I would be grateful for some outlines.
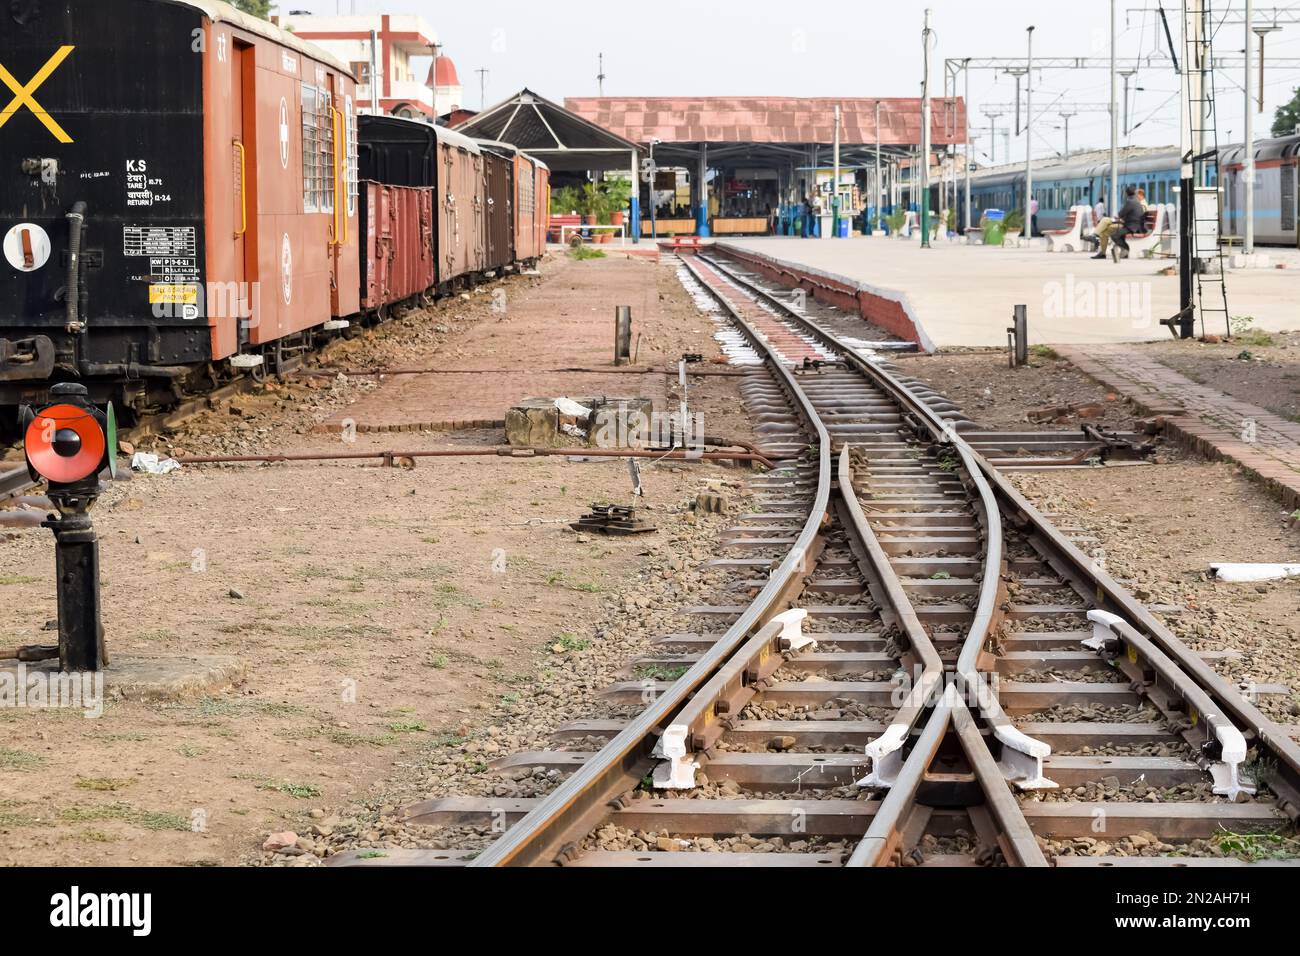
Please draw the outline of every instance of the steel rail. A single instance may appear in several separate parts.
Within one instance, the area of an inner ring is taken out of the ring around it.
[[[1001,512],[979,464],[979,457],[951,425],[894,375],[859,356],[855,350],[780,300],[705,256],[700,256],[712,269],[764,300],[843,356],[847,364],[883,389],[899,407],[927,431],[937,444],[951,446],[960,458],[966,486],[985,539],[984,567],[973,615],[959,654],[954,681],[939,700],[933,692],[927,699],[935,705],[918,740],[897,773],[871,827],[847,862],[850,866],[887,865],[900,838],[902,827],[938,748],[949,728],[955,729],[993,817],[1001,829],[1001,845],[1007,859],[1017,865],[1044,866],[1048,865],[1006,782],[1007,773],[1041,778],[1041,761],[1051,749],[1016,730],[977,668],[986,642],[999,622],[1003,591],[1002,572],[1004,562]],[[914,720],[905,727],[893,726],[867,748],[872,760],[896,760],[919,714],[910,715]],[[965,702],[975,703],[1010,757],[1007,769],[996,764]],[[895,609],[906,608],[915,613],[886,558],[879,576]],[[843,494],[845,477],[852,488],[847,442],[841,453],[840,483]],[[852,515],[857,495],[842,494]],[[888,593],[891,579],[898,593]],[[863,543],[874,538],[869,532]]]
[[[31,478],[25,465],[20,465],[12,469],[0,473],[0,502],[19,496],[37,484]]]
[[[847,443],[841,450],[838,468],[838,484],[848,525],[864,548],[868,565],[866,580],[876,584],[880,591],[877,603],[890,609],[909,647],[919,660],[922,669],[885,734],[869,745],[867,753],[873,760],[873,775],[883,777],[897,771],[880,765],[887,761],[892,768],[902,766],[902,748],[925,712],[938,701],[942,692],[944,668],[943,661],[920,620],[912,603],[863,511],[854,487],[849,447]]]
[[[709,255],[699,257],[717,271],[747,291],[758,296],[844,357],[845,362],[882,388],[902,410],[911,414],[939,445],[951,446],[961,460],[963,482],[971,494],[985,543],[985,564],[972,619],[958,659],[955,679],[966,701],[977,705],[983,717],[991,723],[1000,740],[1028,746],[1023,735],[1017,732],[978,670],[984,643],[998,624],[1002,599],[1003,537],[1001,515],[984,468],[983,459],[947,421],[889,371],[864,358],[852,347],[783,301],[722,265]],[[1041,753],[1035,762],[1041,763]]]
[[[479,867],[555,864],[564,845],[587,834],[607,809],[607,804],[642,776],[658,728],[669,726],[672,717],[728,660],[754,630],[779,610],[792,584],[799,583],[807,556],[827,514],[831,483],[830,437],[815,409],[775,350],[731,308],[724,306],[757,350],[766,355],[768,366],[817,435],[818,481],[813,506],[793,547],[746,610],[699,660],[597,753],[469,865]]]
[[[971,459],[994,498],[985,499],[984,507],[1003,512],[1029,531],[1032,542],[1052,567],[1081,594],[1092,594],[1098,609],[1116,613],[1177,665],[1183,676],[1173,684],[1182,686],[1188,698],[1195,698],[1195,687],[1205,692],[1244,728],[1245,733],[1277,759],[1277,767],[1267,783],[1277,796],[1279,806],[1293,821],[1300,820],[1300,744],[1244,697],[1229,682],[1189,648],[1125,588],[1048,521],[1043,514],[1022,495],[998,469],[960,439],[954,427],[946,430],[964,460]],[[777,308],[845,356],[846,360],[881,381],[903,387],[892,375],[860,356],[855,349],[807,317],[800,315],[779,299],[704,257],[709,263]],[[975,688],[982,706],[994,696],[981,678]],[[959,666],[959,680],[969,681],[969,672]],[[963,648],[963,657],[979,655],[973,648]],[[922,416],[933,425],[937,416]],[[1152,654],[1152,667],[1159,663]]]
[[[1056,528],[1002,475],[986,463],[987,474],[1009,514],[1022,516],[1026,526],[1032,529],[1032,542],[1042,550],[1052,568],[1085,593],[1092,593],[1098,609],[1117,614],[1177,664],[1188,687],[1193,684],[1208,693],[1241,728],[1244,732],[1277,759],[1277,766],[1268,784],[1277,796],[1280,808],[1294,821],[1300,820],[1300,745],[1280,726],[1269,718],[1147,610],[1145,606]]]

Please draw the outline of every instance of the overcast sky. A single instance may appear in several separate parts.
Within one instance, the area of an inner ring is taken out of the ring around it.
[[[931,81],[935,95],[941,95],[943,58],[1025,56],[1026,27],[1034,25],[1034,56],[1108,56],[1110,6],[1103,0],[1076,2],[1015,0],[871,0],[828,5],[787,0],[657,0],[621,5],[481,0],[436,3],[425,0],[284,0],[280,9],[321,13],[418,13],[429,22],[457,66],[469,108],[480,107],[479,69],[485,69],[488,105],[527,86],[552,99],[597,94],[597,53],[604,53],[606,95],[735,94],[813,96],[916,96],[920,88],[923,14],[929,6],[936,38]],[[1036,71],[1034,155],[1051,156],[1064,146],[1059,111],[1064,105],[1104,106],[1110,94],[1106,70]],[[1167,67],[1134,76],[1130,116],[1136,128],[1125,141],[1140,145],[1176,144],[1178,119],[1177,76]],[[1167,48],[1155,12],[1156,0],[1119,0],[1119,55],[1130,57]],[[1015,79],[973,70],[970,87],[977,148],[986,162],[990,141],[985,110],[989,105],[1015,103]],[[1240,139],[1244,130],[1241,70],[1219,74],[1220,140]],[[1300,69],[1269,69],[1265,83],[1265,113],[1256,115],[1256,136],[1266,136],[1276,107],[1300,84]],[[1107,114],[1081,112],[1070,120],[1071,149],[1109,144]],[[1300,58],[1300,22],[1267,37],[1267,56]],[[1224,23],[1216,37],[1216,54],[1241,54],[1243,27]],[[1177,38],[1179,1],[1163,0]],[[1261,0],[1255,6],[1300,7],[1295,0]],[[1024,157],[1024,139],[1011,137],[1011,156]],[[997,136],[997,161],[1006,158],[1006,139]],[[1014,115],[1007,114],[996,123],[1014,130]],[[1221,0],[1213,5],[1218,18],[1230,7]],[[1245,3],[1239,0],[1230,6],[1239,18]]]

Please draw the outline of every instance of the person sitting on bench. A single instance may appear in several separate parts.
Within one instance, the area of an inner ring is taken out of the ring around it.
[[[1125,188],[1125,202],[1118,214],[1119,225],[1111,231],[1110,238],[1113,244],[1111,250],[1114,261],[1119,262],[1121,258],[1129,258],[1129,248],[1126,237],[1131,234],[1142,234],[1146,232],[1146,210],[1137,197],[1137,187],[1130,185]]]

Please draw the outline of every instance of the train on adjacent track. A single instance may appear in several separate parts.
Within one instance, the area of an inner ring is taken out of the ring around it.
[[[1255,241],[1262,244],[1300,247],[1300,218],[1297,214],[1297,198],[1300,173],[1300,134],[1255,142],[1256,179],[1254,211]],[[1071,206],[1095,204],[1098,200],[1109,201],[1110,169],[1107,157],[1041,164],[1034,170],[1034,195],[1039,201],[1039,229],[1062,229]],[[1180,157],[1177,150],[1151,150],[1122,160],[1118,183],[1121,190],[1129,184],[1144,188],[1148,203],[1176,203],[1180,174]],[[1245,144],[1237,144],[1220,148],[1217,163],[1210,166],[1210,185],[1220,183],[1224,189],[1220,228],[1224,235],[1241,236],[1245,233]],[[1025,173],[1022,165],[973,172],[971,187],[972,217],[977,220],[987,208],[1010,210],[1023,208]]]
[[[385,318],[396,305],[413,304],[538,260],[544,252],[550,176],[546,165],[506,144],[475,141],[446,128],[362,112],[350,68],[319,48],[219,0],[18,0],[0,8],[0,67],[16,81],[14,101],[0,118],[0,433],[12,424],[15,406],[40,399],[53,381],[85,383],[94,399],[136,413],[170,406],[185,396],[243,375],[274,373],[322,341]]]

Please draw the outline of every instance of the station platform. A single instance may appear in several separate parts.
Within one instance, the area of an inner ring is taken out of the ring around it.
[[[1005,346],[1014,305],[1027,304],[1030,344],[1076,345],[1133,342],[1170,338],[1170,331],[1159,321],[1177,312],[1180,283],[1176,275],[1161,275],[1173,262],[1167,259],[1094,260],[1086,253],[1050,253],[1041,249],[998,248],[941,242],[924,251],[917,241],[880,237],[837,239],[800,239],[792,236],[718,239],[718,250],[734,250],[769,261],[780,268],[855,290],[866,314],[880,308],[885,326],[929,350],[947,347]],[[1254,317],[1252,328],[1278,332],[1298,326],[1294,303],[1297,278],[1294,250],[1266,250],[1290,268],[1229,270],[1227,289],[1230,314]],[[1224,334],[1227,329],[1209,328],[1209,333]]]

